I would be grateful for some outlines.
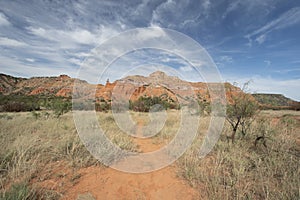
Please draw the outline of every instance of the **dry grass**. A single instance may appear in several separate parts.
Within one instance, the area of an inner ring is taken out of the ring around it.
[[[194,145],[177,163],[181,169],[179,174],[188,180],[193,187],[205,187],[200,191],[205,191],[204,197],[210,199],[299,199],[300,180],[299,159],[300,155],[299,142],[297,145],[296,140],[299,135],[299,125],[293,115],[288,115],[283,111],[274,114],[281,119],[275,124],[273,120],[274,115],[271,110],[260,115],[253,124],[245,137],[240,136],[235,144],[230,144],[225,136],[230,129],[225,128],[221,138],[211,153],[203,159],[198,159],[198,153],[199,145]],[[257,137],[264,133],[267,138],[267,148],[260,142],[255,147],[254,142]]]
[[[212,151],[203,159],[199,159],[198,153],[210,121],[210,117],[202,117],[200,121],[199,134],[191,147],[176,163],[179,167],[179,175],[187,180],[193,187],[201,189],[202,198],[213,199],[299,199],[300,182],[299,160],[300,154],[299,141],[299,112],[285,111],[263,111],[251,127],[246,136],[238,136],[235,144],[229,143],[226,137],[230,132],[230,126],[226,125],[219,141]],[[58,161],[62,161],[75,170],[85,166],[100,165],[88,152],[77,135],[71,112],[57,118],[52,113],[40,112],[38,113],[0,113],[0,144],[1,148],[0,157],[0,199],[14,199],[17,194],[30,196],[37,196],[44,197],[38,199],[56,199],[61,195],[52,191],[36,188],[31,182],[45,170],[45,166]],[[137,145],[133,142],[132,138],[118,128],[111,113],[97,113],[98,118],[107,137],[113,142],[122,148],[131,151],[137,151]],[[176,111],[169,111],[165,125],[152,139],[154,144],[165,145],[173,139],[180,125],[180,114]],[[148,114],[131,112],[132,120],[147,126],[150,121]],[[255,139],[263,133],[266,137],[267,148],[261,143],[254,145]],[[80,179],[80,174],[74,175],[70,181]],[[46,175],[43,179],[47,179]]]
[[[59,161],[63,161],[70,167],[76,169],[83,167],[100,164],[86,149],[79,138],[77,134],[72,116],[72,113],[68,113],[57,119],[53,113],[46,113],[40,112],[37,118],[36,114],[28,113],[2,113],[0,116],[0,144],[1,148],[0,157],[0,191],[3,192],[7,191],[15,185],[22,189],[22,187],[17,186],[21,183],[27,186],[29,182],[47,170],[47,165]],[[116,130],[116,127],[111,119],[111,114],[100,113],[99,116],[110,129],[105,132],[112,140],[122,148],[134,151],[135,147],[129,136]],[[4,192],[0,198],[1,199],[5,197]],[[26,188],[29,193],[30,189]]]
[[[111,112],[107,112],[109,113],[97,113],[101,127],[103,130],[103,131],[110,141],[111,141],[122,149],[127,150],[133,152],[137,150],[137,148],[136,144],[133,143],[131,136],[130,136],[121,130],[120,129],[116,123],[113,116]]]

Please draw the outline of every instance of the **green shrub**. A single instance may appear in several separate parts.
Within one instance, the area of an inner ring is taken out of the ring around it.
[[[0,112],[18,112],[27,111],[40,110],[40,108],[38,100],[39,99],[34,96],[28,96],[15,94],[9,95],[4,95],[0,94]]]
[[[135,101],[129,101],[129,109],[134,111],[141,112],[149,112],[153,105],[159,105],[162,107],[156,107],[157,112],[158,111],[162,109],[162,108],[166,110],[169,109],[179,109],[180,107],[174,100],[170,98],[168,99],[164,99],[161,97],[149,97],[141,96],[143,97],[139,97],[139,99]],[[152,111],[155,111],[155,107],[154,110]]]
[[[53,110],[56,117],[59,117],[64,114],[68,112],[72,109],[72,104],[70,100],[61,98],[55,98],[48,101],[46,105],[47,108]]]

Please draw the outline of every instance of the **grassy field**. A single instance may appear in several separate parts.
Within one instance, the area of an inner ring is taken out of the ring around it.
[[[203,159],[199,159],[198,152],[200,148],[210,120],[209,116],[201,117],[198,136],[191,147],[176,163],[178,177],[183,178],[194,188],[201,191],[201,198],[206,199],[300,199],[300,183],[300,146],[300,113],[291,111],[262,111],[256,118],[245,136],[238,135],[234,145],[229,141],[227,136],[231,131],[229,125],[225,124],[223,132],[218,142],[212,151]],[[58,190],[44,187],[42,183],[54,176],[65,178],[65,185],[69,187],[77,183],[80,179],[79,169],[91,166],[105,167],[92,157],[83,145],[78,137],[71,113],[65,114],[58,118],[51,112],[25,112],[21,113],[0,113],[0,144],[1,148],[0,157],[0,199],[57,199],[64,196],[63,186]],[[118,128],[111,113],[97,113],[99,120],[104,126],[102,127],[109,138],[123,149],[137,152],[141,150],[132,137],[125,134]],[[153,144],[166,145],[174,136],[179,126],[179,111],[170,110],[164,128],[155,136],[151,140]],[[132,118],[146,126],[150,120],[147,113],[139,113],[131,112]],[[60,168],[55,173],[48,168],[53,169],[59,165],[73,171],[67,177]],[[260,135],[265,135],[265,141],[259,140],[255,145],[255,141]]]
[[[228,142],[226,135],[230,131],[229,127],[225,127],[223,134],[212,152],[202,160],[196,158],[199,145],[193,146],[178,162],[181,170],[180,175],[188,180],[192,186],[205,188],[205,196],[209,199],[299,199],[300,179],[300,163],[299,159],[300,155],[300,134],[299,113],[290,111],[263,111],[253,123],[247,135],[241,137],[233,144]],[[263,134],[266,135],[265,145],[259,142],[255,145],[255,139]]]

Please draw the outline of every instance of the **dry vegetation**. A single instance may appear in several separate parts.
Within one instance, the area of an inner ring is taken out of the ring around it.
[[[263,111],[255,119],[246,135],[237,133],[235,144],[229,142],[227,135],[231,134],[230,124],[226,124],[220,139],[212,151],[203,159],[199,159],[198,153],[210,119],[209,116],[201,117],[199,135],[192,146],[176,163],[178,170],[178,176],[187,180],[191,186],[199,190],[202,198],[207,199],[299,199],[300,183],[299,177],[300,173],[299,164],[300,151],[299,144],[299,122],[300,116],[299,112],[285,111]],[[0,199],[58,199],[64,195],[64,187],[69,187],[75,184],[79,180],[81,175],[77,173],[78,169],[90,166],[104,167],[92,157],[82,144],[77,134],[72,117],[72,113],[68,113],[58,118],[52,112],[41,112],[33,113],[1,113],[0,118],[0,144],[1,148],[0,157]],[[112,114],[108,113],[98,113],[99,120],[105,125],[104,129],[108,137],[122,148],[132,151],[139,151],[139,147],[132,138],[119,130],[114,121]],[[164,145],[172,139],[179,125],[179,111],[170,110],[164,128],[152,140],[154,144]],[[43,183],[52,177],[65,179],[64,184],[56,188],[50,188],[44,187]],[[139,113],[131,112],[133,118],[145,125],[150,121],[147,113]],[[72,169],[72,173],[66,174],[60,167]],[[255,145],[256,139],[261,135],[265,135],[264,140],[258,140]]]
[[[223,134],[212,152],[202,160],[197,159],[200,138],[195,143],[178,162],[181,169],[179,174],[190,182],[193,187],[201,187],[204,192],[203,197],[210,199],[299,199],[300,178],[299,159],[300,155],[299,140],[299,113],[290,111],[280,111],[276,112],[272,111],[266,111],[261,113],[253,123],[247,135],[239,135],[240,137],[234,144],[230,143],[226,134],[230,133],[230,125],[227,123]],[[262,135],[266,135],[266,141],[259,141],[255,144],[256,138]]]

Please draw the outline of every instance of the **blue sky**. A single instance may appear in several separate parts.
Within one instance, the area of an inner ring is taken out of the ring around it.
[[[65,74],[75,77],[81,63],[98,44],[122,32],[133,28],[152,27],[159,27],[172,29],[184,33],[198,42],[206,49],[216,64],[224,81],[243,83],[252,79],[251,92],[281,93],[296,100],[300,100],[300,36],[300,1],[280,0],[223,0],[183,1],[159,0],[105,1],[101,0],[89,1],[77,0],[59,1],[41,0],[32,1],[0,1],[0,62],[1,72],[16,76],[30,77],[35,76],[47,76]],[[172,56],[161,53],[162,59],[176,60]],[[120,78],[112,75],[111,80]],[[185,66],[181,66],[181,70],[186,70]],[[197,81],[194,77],[190,80]]]

